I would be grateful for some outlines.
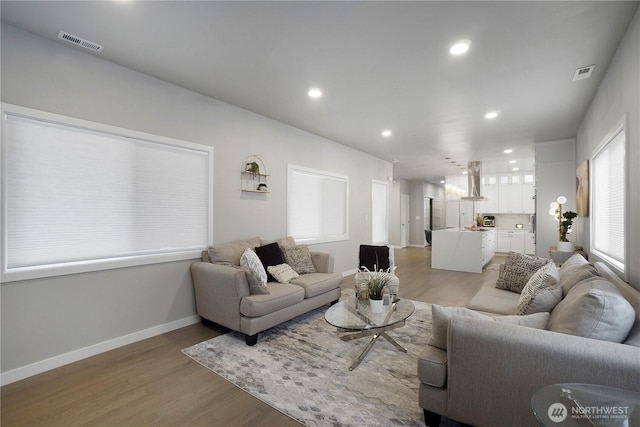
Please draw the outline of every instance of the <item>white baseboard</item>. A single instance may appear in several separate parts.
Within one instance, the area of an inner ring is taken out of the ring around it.
[[[39,374],[83,359],[123,346],[200,322],[200,316],[194,315],[123,336],[86,347],[40,361],[9,371],[0,374],[0,385],[5,385]]]

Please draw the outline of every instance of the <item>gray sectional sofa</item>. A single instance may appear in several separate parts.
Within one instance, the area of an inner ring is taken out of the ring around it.
[[[564,383],[580,383],[597,384],[640,392],[640,292],[623,281],[602,263],[589,264],[581,255],[574,255],[557,270],[558,286],[548,289],[539,302],[552,297],[552,292],[559,296],[548,314],[539,305],[535,314],[513,317],[522,295],[487,284],[482,288],[466,308],[445,308],[434,306],[433,335],[418,361],[419,403],[424,410],[427,425],[438,425],[441,416],[475,426],[538,426],[531,408],[531,396],[545,385]]]
[[[245,250],[271,246],[275,243],[286,253],[285,248],[294,249],[307,248],[298,246],[292,238],[287,238],[274,242],[256,238],[216,245],[203,252],[202,261],[193,263],[191,267],[191,271],[194,287],[197,313],[204,319],[245,334],[247,345],[254,345],[257,341],[258,333],[319,307],[337,301],[341,294],[340,286],[343,279],[341,274],[333,273],[333,255],[325,252],[302,251],[308,253],[312,265],[310,270],[284,283],[273,280],[268,282],[264,290],[252,285],[252,272],[245,266],[241,268],[241,258]]]

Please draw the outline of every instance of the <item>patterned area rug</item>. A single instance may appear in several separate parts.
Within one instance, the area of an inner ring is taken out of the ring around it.
[[[406,354],[399,351],[384,339],[380,338],[365,359],[355,370],[349,372],[349,366],[369,342],[370,336],[344,343],[339,337],[343,334],[324,320],[325,307],[313,311],[260,334],[258,342],[253,348],[245,345],[244,336],[233,331],[182,350],[185,354],[249,393],[307,426],[387,426],[391,425],[424,426],[423,413],[418,403],[417,359],[425,346],[431,331],[431,305],[426,303],[414,302],[416,309],[405,326],[387,333],[409,350]]]

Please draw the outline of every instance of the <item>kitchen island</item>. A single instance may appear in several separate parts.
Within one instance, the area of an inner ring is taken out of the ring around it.
[[[496,237],[494,229],[481,229],[472,231],[462,228],[447,228],[432,231],[432,268],[475,273],[481,273],[484,266],[490,262],[495,253],[495,247]]]

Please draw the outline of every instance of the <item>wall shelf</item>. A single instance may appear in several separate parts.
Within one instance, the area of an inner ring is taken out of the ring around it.
[[[241,167],[241,191],[244,192],[265,194],[270,193],[269,188],[270,175],[266,164],[260,155],[249,155],[243,161]]]

